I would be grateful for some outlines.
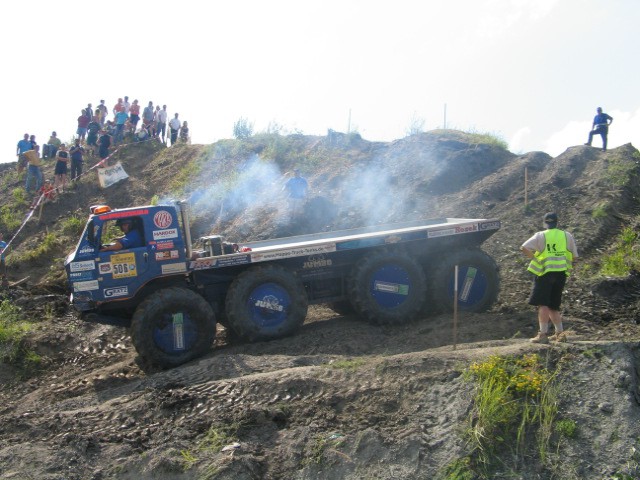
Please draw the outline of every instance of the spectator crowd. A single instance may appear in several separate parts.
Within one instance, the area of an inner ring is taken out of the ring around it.
[[[24,138],[18,142],[16,154],[18,158],[18,173],[26,171],[25,188],[28,193],[44,194],[43,188],[47,188],[47,198],[51,199],[57,194],[64,193],[69,172],[72,182],[81,175],[85,155],[98,156],[103,160],[107,158],[113,148],[127,141],[145,141],[155,139],[167,144],[167,122],[169,127],[169,140],[171,145],[181,142],[188,143],[190,138],[188,123],[179,121],[179,113],[174,113],[174,117],[168,120],[167,105],[154,105],[151,100],[142,110],[137,98],[130,104],[128,95],[118,99],[111,111],[112,118],[103,99],[94,110],[90,102],[82,109],[77,121],[76,135],[73,140],[74,144],[70,148],[58,138],[56,131],[53,131],[47,143],[43,145],[42,152],[35,135],[24,134]],[[52,190],[50,185],[45,183],[41,168],[43,158],[51,158],[56,160]]]

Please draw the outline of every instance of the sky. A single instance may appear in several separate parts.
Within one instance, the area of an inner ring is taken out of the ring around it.
[[[391,141],[405,137],[414,125],[425,131],[443,127],[497,135],[507,142],[512,153],[544,151],[555,157],[571,146],[584,144],[598,106],[615,119],[609,133],[609,146],[640,145],[640,68],[636,48],[639,38],[640,2],[636,0],[346,0],[142,1],[81,2],[74,0],[28,0],[3,4],[0,31],[4,115],[0,116],[0,162],[16,161],[16,145],[24,133],[35,134],[39,144],[45,144],[54,129],[66,143],[73,139],[81,110],[90,102],[95,108],[101,98],[111,110],[120,96],[167,106],[170,119],[176,111],[189,125],[193,143],[209,144],[233,136],[233,124],[242,117],[252,123],[255,133],[267,131],[325,136],[329,128],[340,132],[357,131],[367,141]]]

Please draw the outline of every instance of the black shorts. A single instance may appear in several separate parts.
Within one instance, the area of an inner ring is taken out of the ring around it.
[[[566,272],[549,272],[543,275],[535,277],[531,294],[528,301],[529,305],[540,306],[546,306],[554,310],[559,310],[560,308],[563,290],[566,282]]]

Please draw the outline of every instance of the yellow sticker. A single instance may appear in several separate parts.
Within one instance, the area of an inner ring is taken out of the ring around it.
[[[111,257],[112,274],[113,278],[117,278],[132,277],[137,276],[137,271],[135,257],[135,253],[126,253],[113,255]]]

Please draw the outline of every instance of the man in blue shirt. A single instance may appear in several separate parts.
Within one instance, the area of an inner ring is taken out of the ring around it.
[[[17,145],[18,167],[18,172],[22,172],[25,168],[27,164],[27,158],[23,154],[27,151],[31,150],[34,147],[29,138],[29,134],[25,133],[23,139],[19,141]]]
[[[606,151],[607,145],[608,126],[613,122],[613,118],[607,114],[603,112],[601,107],[597,107],[597,114],[594,118],[593,122],[592,129],[589,133],[589,137],[588,141],[585,145],[591,146],[592,140],[594,135],[600,135],[602,139],[603,144],[602,151]]]
[[[123,236],[117,239],[111,244],[102,246],[101,251],[116,251],[118,250],[135,248],[143,246],[143,240],[141,234],[137,229],[133,227],[133,219],[129,218],[117,220],[116,224],[120,227],[124,234]]]
[[[284,187],[287,193],[290,211],[291,219],[295,219],[301,216],[303,212],[303,207],[306,196],[307,196],[308,184],[305,178],[301,177],[299,169],[294,169],[294,176],[287,181]]]

